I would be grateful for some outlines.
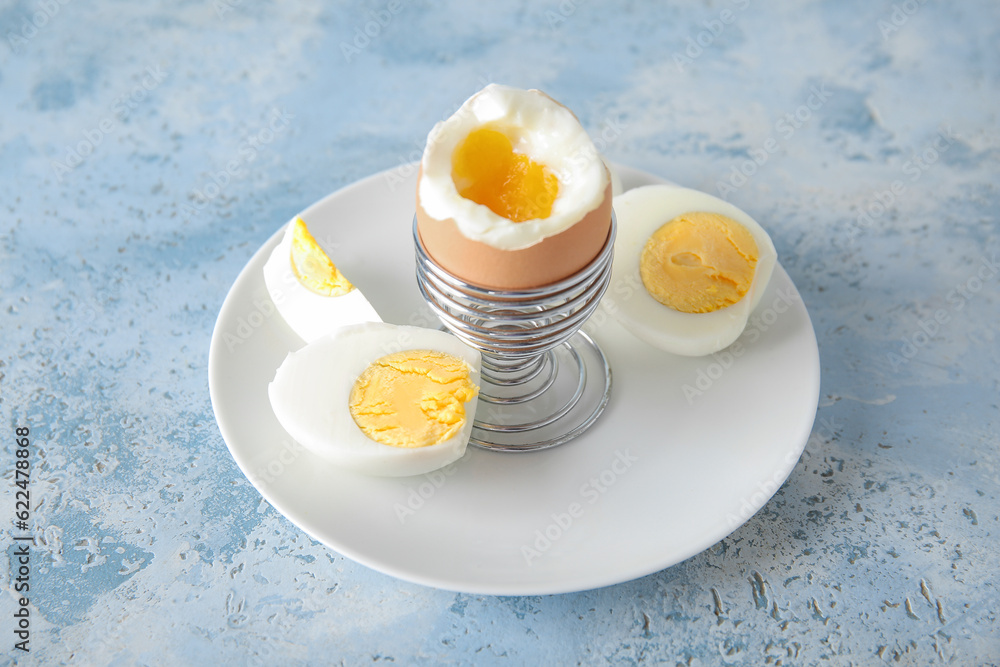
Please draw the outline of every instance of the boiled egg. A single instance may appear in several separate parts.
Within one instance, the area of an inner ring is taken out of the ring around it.
[[[582,269],[598,255],[607,240],[611,221],[612,181],[597,148],[571,111],[542,92],[491,84],[465,102],[454,115],[436,125],[429,134],[421,162],[416,195],[416,220],[420,239],[431,258],[452,275],[481,287],[510,290],[538,287],[564,279]]]
[[[402,476],[422,474],[449,464],[464,456],[475,418],[481,363],[480,353],[444,331],[375,322],[344,326],[288,355],[267,388],[271,406],[282,427],[303,447],[340,466],[371,475]]]
[[[342,326],[362,322],[381,322],[381,318],[360,291],[346,279],[312,235],[301,217],[296,217],[287,226],[281,241],[271,254],[263,269],[267,290],[279,313],[292,330],[308,344]]]
[[[734,205],[700,191],[668,185],[650,185],[629,190],[613,200],[618,222],[612,281],[612,294],[629,294],[628,298],[616,298],[607,309],[634,335],[653,346],[678,355],[699,356],[719,351],[734,342],[742,333],[750,316],[763,294],[776,263],[776,252],[768,234],[754,219]]]

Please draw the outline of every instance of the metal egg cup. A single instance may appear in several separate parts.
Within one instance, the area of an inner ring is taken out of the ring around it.
[[[486,449],[505,451],[535,451],[560,445],[580,435],[595,423],[609,402],[612,378],[611,369],[599,345],[581,328],[597,307],[610,282],[617,222],[613,211],[609,233],[601,252],[587,266],[564,280],[538,288],[519,290],[493,290],[472,285],[447,272],[431,258],[422,244],[414,217],[413,232],[416,255],[416,274],[419,291],[447,330],[482,354],[482,382],[477,413],[470,444]]]

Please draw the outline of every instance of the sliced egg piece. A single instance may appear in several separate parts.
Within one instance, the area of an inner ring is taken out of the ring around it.
[[[422,474],[449,464],[464,456],[475,417],[481,365],[480,353],[444,331],[379,323],[365,323],[345,326],[287,355],[267,389],[274,415],[293,439],[312,452],[343,467],[376,476],[404,476]]]
[[[282,317],[293,331],[308,344],[342,326],[362,322],[382,322],[380,317],[361,292],[347,280],[311,234],[303,220],[297,216],[287,226],[281,241],[271,254],[263,269],[265,283],[270,296]]]
[[[776,252],[768,234],[753,218],[732,204],[700,191],[668,185],[649,185],[630,190],[615,198],[614,203],[618,224],[612,281],[608,296],[614,301],[609,310],[623,326],[640,339],[662,350],[684,356],[702,356],[718,351],[732,344],[742,333],[750,316],[763,294],[776,264]],[[682,269],[694,268],[704,282],[693,281],[692,289],[703,289],[710,294],[664,294],[665,289],[681,292],[676,283],[666,279],[659,289],[659,301],[650,291],[657,292],[656,279],[650,280],[650,240],[656,234],[660,243],[667,236],[681,237],[680,246],[674,246],[670,257],[660,258]],[[738,261],[741,255],[756,256],[756,261],[748,261],[753,277],[737,291],[733,286],[740,282],[728,273],[726,253]],[[663,228],[679,217],[680,231]],[[711,266],[713,260],[703,256],[709,253],[718,257],[720,266]],[[647,255],[645,281],[641,267],[644,251]],[[710,312],[683,312],[677,308],[706,309]],[[720,216],[737,224],[729,228],[720,220]],[[721,307],[700,305],[706,303],[731,303]],[[714,230],[701,231],[699,225],[716,226]],[[743,247],[755,245],[756,254]],[[690,251],[684,248],[685,243],[691,244]]]

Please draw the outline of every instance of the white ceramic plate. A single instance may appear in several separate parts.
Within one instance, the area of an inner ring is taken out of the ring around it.
[[[303,345],[272,307],[260,271],[280,236],[279,229],[243,269],[223,304],[213,335],[208,368],[211,398],[221,433],[238,465],[268,502],[305,532],[340,553],[371,568],[408,581],[461,592],[508,595],[531,595],[579,591],[622,582],[664,569],[706,549],[741,525],[770,498],[793,468],[811,432],[819,393],[819,356],[809,316],[786,272],[779,266],[743,337],[727,351],[705,358],[682,358],[663,353],[635,339],[610,318],[599,314],[589,329],[603,348],[614,370],[613,395],[605,413],[593,428],[572,443],[536,453],[501,453],[472,449],[448,470],[414,478],[371,478],[338,469],[291,443],[270,409],[266,388],[286,353]],[[414,209],[415,169],[373,175],[329,196],[302,212],[314,235],[387,322],[434,325],[415,285],[411,228]],[[662,180],[634,169],[618,167],[625,189]]]

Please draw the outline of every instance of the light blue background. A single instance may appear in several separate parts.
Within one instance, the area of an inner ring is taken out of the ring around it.
[[[30,425],[35,441],[33,484],[32,652],[27,660],[12,648],[14,595],[6,566],[0,627],[4,660],[27,664],[510,664],[817,664],[998,664],[999,632],[998,378],[1000,374],[998,236],[1000,6],[993,2],[792,1],[504,3],[408,2],[356,53],[347,48],[386,3],[28,1],[0,3],[0,391],[4,516],[13,518],[13,426]],[[611,121],[623,129],[604,150],[610,158],[716,194],[737,168],[754,173],[726,196],[764,224],[813,318],[822,357],[822,392],[814,435],[785,486],[752,520],[708,551],[644,579],[596,591],[555,597],[491,598],[424,589],[368,570],[314,542],[266,504],[234,465],[215,425],[207,390],[207,353],[214,320],[230,285],[254,251],[291,215],[342,185],[416,158],[429,129],[489,80],[544,89],[572,109],[595,136]],[[292,116],[252,152],[244,141],[264,129],[275,110]],[[217,190],[208,185],[234,159],[241,173]]]

